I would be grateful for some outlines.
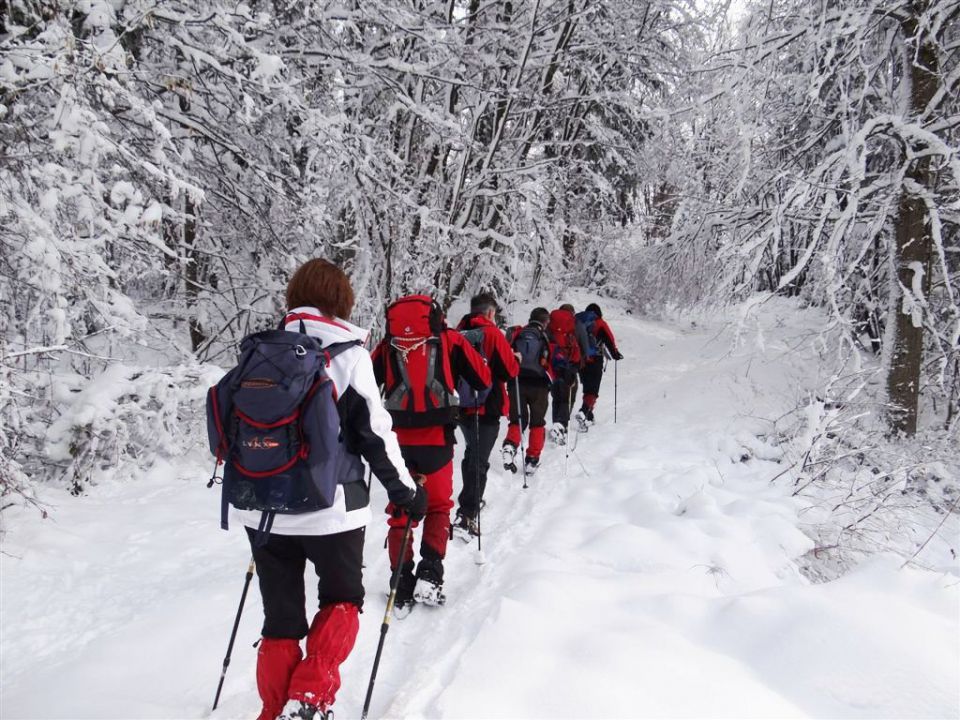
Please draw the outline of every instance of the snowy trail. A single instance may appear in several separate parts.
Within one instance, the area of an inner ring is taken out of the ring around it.
[[[619,365],[619,421],[613,425],[613,375],[605,376],[595,427],[579,438],[576,450],[565,462],[563,449],[548,445],[542,467],[527,491],[493,459],[483,519],[485,565],[475,565],[476,546],[452,540],[448,554],[445,609],[420,608],[390,627],[370,717],[424,718],[565,717],[955,717],[960,711],[957,576],[897,569],[899,562],[882,556],[834,584],[810,585],[791,562],[813,546],[801,529],[805,505],[790,496],[790,486],[768,482],[781,470],[779,451],[762,437],[765,417],[775,417],[809,377],[811,363],[777,335],[778,318],[769,320],[762,357],[729,351],[715,328],[682,328],[607,311],[628,361]],[[2,559],[2,717],[194,718],[207,716],[246,568],[247,547],[238,532],[217,532],[218,494],[203,488],[208,462],[199,452],[176,467],[158,467],[141,481],[99,488],[87,498],[60,497],[54,523],[20,511],[10,521]],[[367,599],[356,649],[342,669],[344,683],[336,707],[338,719],[359,717],[382,618],[388,570],[380,518],[369,527],[365,552]],[[257,710],[252,643],[259,634],[259,592],[252,588],[220,706],[212,718],[251,718]],[[373,508],[386,504],[377,490]]]

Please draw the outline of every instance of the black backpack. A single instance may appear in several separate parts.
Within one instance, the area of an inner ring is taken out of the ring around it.
[[[492,385],[480,391],[475,390],[462,376],[457,382],[457,391],[460,407],[468,409],[476,409],[484,406],[492,390]],[[465,340],[486,360],[488,360],[483,349],[484,331],[482,327],[477,327],[459,331]]]
[[[535,325],[527,325],[514,334],[511,343],[514,350],[520,353],[520,376],[527,377],[549,378],[549,373],[547,367],[547,361],[549,357],[549,349],[548,340],[545,333]]]

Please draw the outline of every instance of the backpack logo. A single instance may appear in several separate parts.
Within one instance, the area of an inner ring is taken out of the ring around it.
[[[276,382],[270,379],[264,378],[252,378],[241,381],[241,387],[245,389],[252,389],[256,390],[261,389],[271,389],[276,387]]]
[[[252,450],[271,450],[280,447],[280,443],[272,437],[257,437],[255,436],[242,442],[243,447]]]

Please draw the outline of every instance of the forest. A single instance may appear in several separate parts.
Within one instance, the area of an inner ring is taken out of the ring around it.
[[[476,531],[461,543],[439,503],[430,510],[443,553],[432,547],[434,606],[412,594],[384,645],[403,567],[388,554],[387,500],[406,547],[425,476],[402,454],[389,481],[354,460],[351,491],[369,515],[345,532],[307,532],[325,542],[352,534],[350,602],[340,602],[342,657],[323,678],[334,683],[338,717],[466,718],[700,717],[947,718],[960,712],[960,0],[0,0],[0,715],[6,718],[229,718],[275,717],[259,687],[264,638],[301,650],[291,633],[266,631],[265,568],[236,519],[228,532],[212,449],[226,446],[213,393],[219,444],[204,433],[207,391],[234,365],[242,338],[299,319],[345,331],[328,336],[362,360],[386,336],[386,307],[405,294],[429,294],[453,326],[469,307],[506,350],[516,349],[498,330],[568,304],[607,334],[576,427],[557,419],[531,460],[518,424],[520,473],[498,444],[488,471],[475,462],[476,515],[457,513],[457,528]],[[293,271],[317,257],[342,267],[356,295],[349,326],[312,314],[286,316],[286,290]],[[385,448],[404,432],[380,405],[373,368],[364,384],[341,354],[344,418],[325,405],[338,458],[349,420]],[[462,423],[440,427],[451,478],[440,499],[467,488],[468,408],[450,387]],[[346,489],[333,483],[333,506],[283,518],[347,517]],[[252,426],[271,429],[295,421],[325,377],[318,371],[302,405]],[[545,340],[536,371],[546,413],[551,345]],[[332,584],[318,567],[306,591],[308,606]],[[504,424],[496,415],[483,434],[494,443]],[[311,456],[303,433],[293,463]]]
[[[507,302],[583,288],[655,318],[712,307],[739,327],[739,343],[754,343],[751,313],[776,295],[822,310],[823,382],[776,431],[807,442],[798,484],[821,482],[850,459],[903,486],[931,476],[931,460],[954,458],[960,418],[960,2],[950,0],[767,0],[743,3],[682,0],[393,0],[375,3],[313,0],[0,0],[0,484],[3,506],[38,503],[35,490],[48,482],[80,494],[107,468],[136,471],[190,439],[212,365],[229,366],[240,337],[277,323],[289,273],[308,257],[326,257],[346,268],[357,291],[356,323],[381,329],[385,304],[404,293],[427,291],[446,307],[484,288]]]

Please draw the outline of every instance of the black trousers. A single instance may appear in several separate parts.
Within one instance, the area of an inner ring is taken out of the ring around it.
[[[571,373],[572,377],[569,379],[559,379],[554,382],[551,389],[552,393],[552,418],[554,423],[560,423],[565,427],[568,425],[571,414],[571,408],[576,396],[578,384],[576,374]]]
[[[254,545],[255,530],[246,528],[253,552],[264,611],[263,637],[301,639],[306,636],[309,628],[306,615],[305,580],[304,576],[307,559],[313,564],[318,578],[318,607],[339,602],[349,602],[362,609],[364,594],[362,575],[364,528],[329,535],[311,536],[294,536],[271,533],[266,544],[260,547]]]
[[[588,395],[599,396],[599,390],[603,376],[604,366],[604,362],[602,357],[599,357],[586,364],[579,374],[583,389],[583,393]]]
[[[510,399],[510,406],[509,423],[514,424],[519,424],[524,431],[527,427],[544,427],[546,423],[546,415],[550,398],[549,386],[543,381],[526,381],[521,378],[518,391],[515,386],[516,380],[508,381],[507,385]],[[516,407],[517,393],[519,393],[519,408]]]
[[[463,486],[458,498],[459,512],[471,518],[476,517],[485,491],[489,466],[489,457],[499,434],[499,417],[496,423],[476,418],[479,416],[468,416],[458,422],[463,433],[466,447],[461,467]]]

